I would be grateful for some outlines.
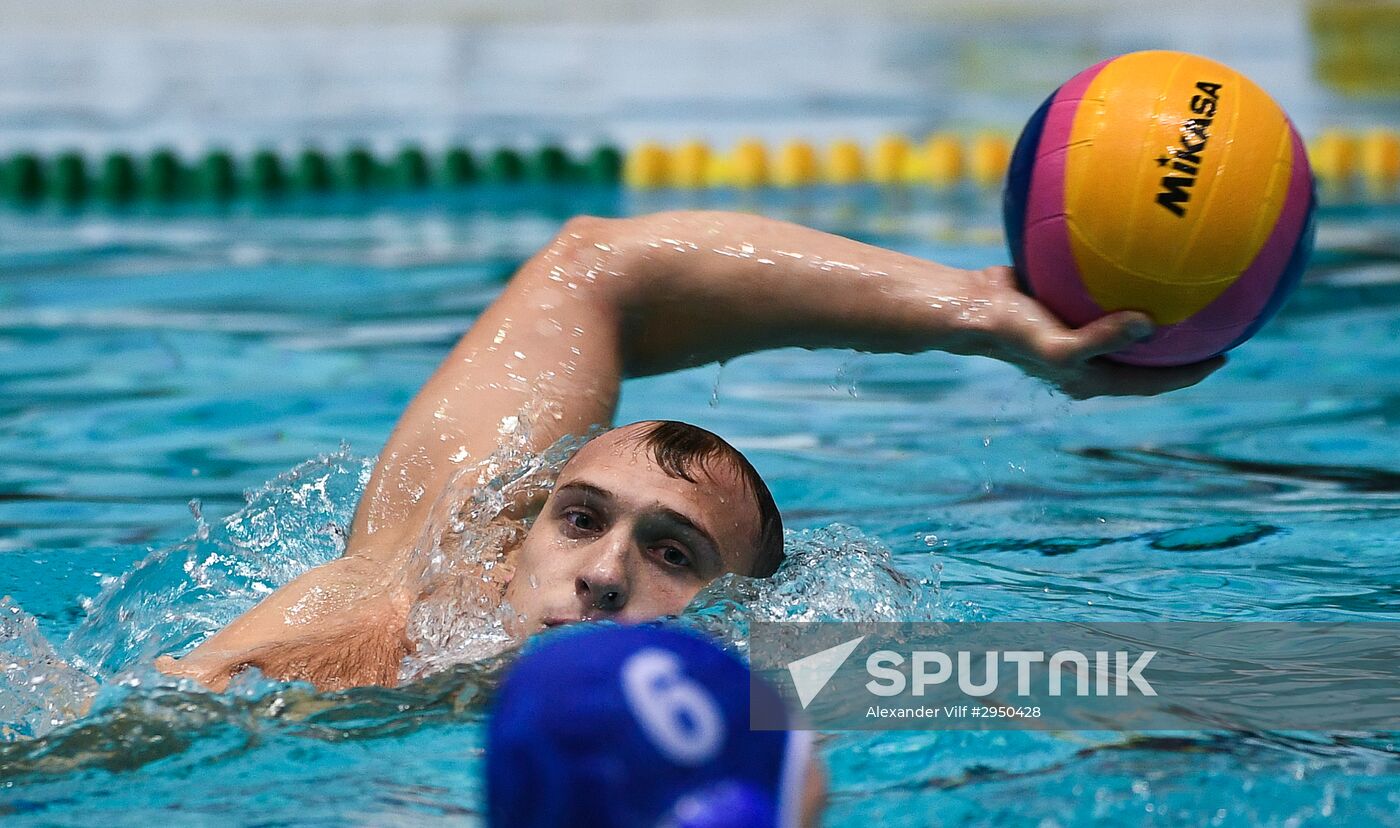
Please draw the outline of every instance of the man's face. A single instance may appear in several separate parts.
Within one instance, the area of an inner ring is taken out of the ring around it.
[[[703,586],[726,572],[750,573],[759,554],[760,519],[756,502],[737,470],[720,461],[689,471],[697,482],[672,477],[659,467],[637,434],[640,424],[609,431],[582,447],[561,472],[552,495],[511,561],[516,569],[504,596],[514,613],[525,617],[509,626],[515,634],[528,634],[544,627],[592,619],[638,621],[680,612]]]

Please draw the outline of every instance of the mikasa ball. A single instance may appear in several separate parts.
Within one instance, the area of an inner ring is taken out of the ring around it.
[[[1145,51],[1109,59],[1076,75],[1052,94],[1030,119],[1014,150],[1004,202],[1004,218],[1020,286],[1070,325],[1080,326],[1112,311],[1145,311],[1159,327],[1150,339],[1111,356],[1114,360],[1144,366],[1183,365],[1209,358],[1243,343],[1271,318],[1296,286],[1312,249],[1315,194],[1304,144],[1283,110],[1257,85],[1232,68],[1200,56],[1175,51]]]

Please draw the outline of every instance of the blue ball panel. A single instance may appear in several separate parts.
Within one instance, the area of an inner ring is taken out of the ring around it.
[[[1031,290],[1023,272],[1025,257],[1023,248],[1024,224],[1030,183],[1037,157],[1037,151],[1051,104],[1059,93],[1058,88],[1040,106],[1031,117],[1018,140],[1009,163],[1007,183],[1003,198],[1003,216],[1006,233],[1018,284],[1021,290],[1030,296]]]
[[[1251,324],[1232,342],[1222,352],[1235,348],[1253,336],[1274,316],[1297,287],[1311,255],[1315,241],[1317,196],[1315,180],[1310,195],[1305,224],[1285,269],[1267,303]]]

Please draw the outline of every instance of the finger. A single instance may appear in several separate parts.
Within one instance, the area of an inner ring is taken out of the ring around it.
[[[1224,355],[1190,365],[1162,368],[1138,369],[1133,371],[1133,381],[1129,384],[1139,389],[1131,393],[1144,394],[1159,394],[1192,386],[1200,382],[1223,366],[1226,362]]]
[[[1225,364],[1225,357],[1221,356],[1187,366],[1147,368],[1124,365],[1101,359],[1092,360],[1073,381],[1064,384],[1062,390],[1074,398],[1083,399],[1099,396],[1149,396],[1177,390],[1197,384]]]
[[[203,668],[196,667],[171,660],[165,667],[158,663],[157,666],[166,674],[177,678],[190,679],[215,692],[223,692],[234,676],[246,669],[249,665],[240,665],[231,669],[226,664]]]
[[[160,672],[170,676],[200,679],[206,670],[188,658],[178,659],[168,655],[156,658],[154,665]]]
[[[1123,350],[1151,336],[1155,329],[1150,317],[1142,313],[1131,311],[1122,311],[1099,318],[1072,332],[1073,346],[1071,358],[1081,362]]]

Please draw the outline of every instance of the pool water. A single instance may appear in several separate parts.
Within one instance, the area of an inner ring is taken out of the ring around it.
[[[554,190],[376,204],[318,203],[207,214],[0,214],[0,591],[5,669],[0,681],[0,814],[8,824],[471,824],[480,820],[483,705],[500,672],[497,658],[450,668],[398,689],[366,689],[328,696],[250,677],[220,697],[158,679],[148,667],[155,653],[185,649],[303,569],[335,556],[373,457],[415,389],[521,262],[575,212],[615,215],[690,206],[757,210],[963,267],[1005,262],[994,197],[975,193],[896,195],[874,192],[630,197],[604,191]],[[1202,385],[1161,397],[1069,402],[1003,364],[980,358],[779,351],[626,384],[619,419],[678,418],[718,431],[746,452],[771,485],[799,552],[774,585],[717,584],[687,619],[736,636],[745,617],[1037,620],[1400,620],[1400,213],[1393,205],[1325,210],[1314,265],[1281,316]],[[1025,824],[1269,825],[1400,824],[1400,748],[1394,734],[909,733],[825,733],[819,740],[833,779],[828,825]],[[94,693],[92,714],[69,721]]]

